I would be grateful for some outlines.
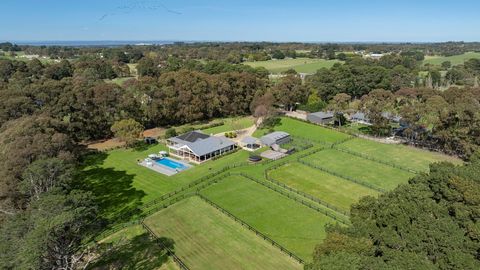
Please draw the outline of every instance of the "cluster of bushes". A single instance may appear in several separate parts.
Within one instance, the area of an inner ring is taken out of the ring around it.
[[[235,132],[226,132],[225,135],[225,137],[230,138],[235,138],[237,137],[237,133]]]
[[[225,124],[223,121],[217,121],[219,122],[215,122],[202,125],[198,126],[189,126],[182,128],[178,133],[177,130],[173,127],[172,127],[166,130],[165,134],[165,138],[169,138],[177,136],[178,134],[182,134],[187,133],[191,131],[198,130],[203,130],[215,127],[221,126]],[[236,137],[236,133],[235,136],[233,137]]]
[[[218,121],[220,122],[215,122],[203,125],[200,127],[198,128],[201,130],[207,129],[215,127],[222,126],[225,124],[223,121]]]

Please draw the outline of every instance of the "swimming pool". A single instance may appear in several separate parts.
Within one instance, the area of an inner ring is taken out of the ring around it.
[[[188,168],[187,166],[181,163],[176,161],[169,158],[161,158],[163,159],[155,160],[155,161],[157,164],[165,166],[172,169],[180,171]]]

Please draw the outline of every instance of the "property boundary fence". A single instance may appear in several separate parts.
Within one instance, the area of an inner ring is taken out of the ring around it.
[[[421,173],[420,172],[406,167],[395,164],[392,162],[385,161],[365,154],[353,151],[350,150],[343,147],[339,147],[335,145],[333,148],[336,150],[352,155],[369,160],[378,163],[402,170],[412,173],[417,174]]]
[[[265,171],[265,176],[266,180],[272,182],[272,183],[290,191],[308,199],[324,206],[334,211],[347,217],[349,217],[349,212],[343,210],[314,196],[299,190],[293,188],[269,176],[267,171]]]
[[[266,180],[262,181],[250,176],[243,173],[240,173],[231,175],[238,175],[255,182],[272,190],[276,192],[305,206],[310,208],[331,218],[345,225],[349,225],[349,221],[328,211],[324,208],[321,208],[315,205],[310,202],[303,199],[298,198],[298,196],[295,196],[281,187],[274,184]]]
[[[157,244],[161,248],[167,251],[167,254],[172,257],[175,263],[183,270],[189,270],[190,268],[173,252],[169,247],[165,246],[155,233],[143,222],[143,220],[142,219],[141,223],[143,227],[155,240]]]
[[[358,134],[355,133],[350,131],[344,130],[343,130],[329,126],[322,124],[318,124],[310,122],[310,121],[294,117],[285,115],[285,117],[312,125],[317,126],[324,127],[322,128],[328,129],[341,133],[354,137],[358,137]]]
[[[186,198],[190,197],[194,195],[194,193],[186,193],[188,194],[184,194],[180,195],[174,199],[164,203],[156,206],[156,207],[149,210],[148,211],[141,214],[140,218],[144,218],[143,219],[153,214],[154,213],[166,208]]]
[[[273,160],[266,160],[260,163],[240,162],[225,166],[214,172],[204,176],[192,182],[166,194],[160,196],[148,202],[141,206],[119,216],[119,219],[127,220],[138,214],[139,219],[167,207],[165,207],[165,201],[172,198],[185,191],[193,188],[197,186],[196,191],[203,189],[214,183],[218,182],[216,178],[218,176],[225,173],[225,176],[230,176],[231,174],[229,170],[236,168],[248,166],[258,166],[269,165],[267,164],[278,162]],[[137,223],[138,225],[138,219],[125,222],[103,230],[99,235],[105,237],[106,237],[128,226]],[[294,137],[296,139],[305,141],[304,147],[300,148],[297,153],[313,147],[311,141],[307,139]],[[172,202],[177,202],[187,196],[184,193]],[[156,207],[144,212],[142,211],[156,205]],[[282,161],[281,164],[288,163],[288,161]],[[99,239],[99,237],[97,236],[92,239]],[[187,195],[191,197],[191,194]]]
[[[265,240],[270,243],[281,251],[297,261],[302,264],[305,264],[305,261],[275,241],[264,234],[260,232],[245,222],[238,218],[227,210],[216,204],[201,194],[197,192],[197,196],[215,208],[235,221],[248,229]]]
[[[347,176],[338,173],[320,166],[313,164],[312,164],[301,159],[296,160],[300,163],[313,168],[316,169],[320,170],[327,173],[352,182],[362,185],[366,187],[383,193],[387,191],[386,190],[382,188],[378,187],[366,182]]]
[[[409,172],[417,174],[421,172],[406,167],[397,165],[392,162],[387,162],[367,155],[349,150],[344,148],[343,148],[337,146],[355,138],[364,138],[359,135],[353,132],[349,132],[345,130],[342,130],[335,128],[323,125],[319,125],[314,123],[309,122],[309,121],[289,116],[284,116],[286,117],[313,125],[320,126],[324,128],[333,130],[350,136],[350,137],[332,144],[331,143],[331,147],[337,150],[341,151],[376,162]],[[320,143],[327,143],[325,142],[317,141]]]
[[[100,234],[95,237],[95,240],[100,240],[105,238],[123,229],[132,225],[136,225],[140,223],[140,221],[139,220],[136,220],[128,222],[119,224],[118,224],[104,231]]]

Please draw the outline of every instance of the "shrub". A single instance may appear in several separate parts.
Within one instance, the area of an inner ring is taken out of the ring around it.
[[[262,123],[261,126],[261,128],[267,128],[272,129],[276,126],[280,124],[281,120],[278,116],[270,116],[272,117],[265,118]]]
[[[139,123],[133,119],[123,119],[125,120],[117,121],[112,125],[111,130],[113,132],[115,136],[121,140],[126,142],[127,145],[132,145],[139,139],[143,136],[142,134],[144,130],[143,126]]]
[[[166,130],[165,133],[165,138],[169,138],[177,136],[177,133],[175,128],[170,128]]]

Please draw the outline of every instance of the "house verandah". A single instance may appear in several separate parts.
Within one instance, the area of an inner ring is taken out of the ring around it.
[[[205,136],[201,136],[204,134],[187,134],[188,136],[182,134],[183,138],[179,136],[167,140],[167,146],[169,150],[169,155],[198,164],[209,160],[217,156],[223,155],[236,149],[237,147],[235,143],[223,137]],[[188,140],[184,140],[186,136]],[[195,137],[203,137],[199,139]]]

